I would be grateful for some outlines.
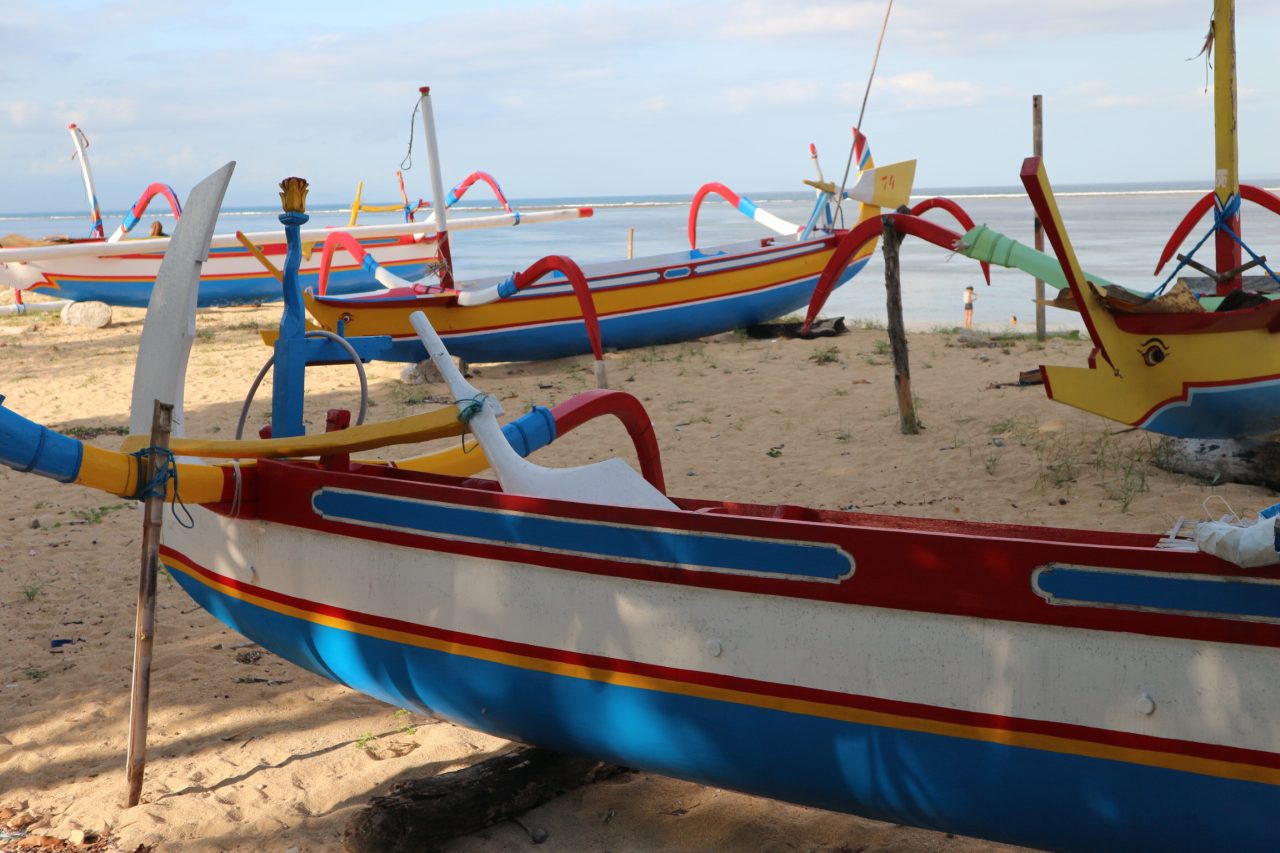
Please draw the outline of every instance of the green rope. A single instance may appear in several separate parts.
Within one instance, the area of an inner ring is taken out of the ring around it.
[[[486,394],[478,393],[474,397],[463,400],[455,400],[454,404],[463,407],[459,410],[458,419],[464,424],[469,425],[470,421],[483,410]],[[466,438],[470,431],[469,429],[463,432],[460,437],[461,446],[464,454],[472,453],[479,445],[477,441],[469,449],[466,443]]]

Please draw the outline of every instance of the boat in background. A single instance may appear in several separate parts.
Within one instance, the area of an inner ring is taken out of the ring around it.
[[[780,317],[804,305],[843,235],[841,202],[848,199],[858,202],[856,223],[875,219],[883,208],[894,209],[908,201],[916,168],[914,160],[876,168],[865,136],[854,128],[852,161],[858,167],[854,185],[846,190],[820,180],[808,182],[817,192],[812,211],[806,223],[787,222],[720,183],[707,183],[694,196],[688,220],[689,251],[587,265],[569,272],[540,262],[518,273],[464,282],[454,281],[445,218],[440,219],[441,264],[415,282],[384,266],[344,232],[335,232],[326,239],[318,288],[304,293],[305,307],[319,328],[343,336],[372,359],[417,362],[426,358],[408,317],[423,310],[455,356],[470,362],[541,360],[593,352],[600,375],[604,348],[627,349],[692,339],[745,327]],[[722,245],[698,247],[697,234],[698,212],[709,195],[718,195],[776,235]],[[379,286],[364,293],[337,295],[329,291],[328,269],[340,253],[351,255],[372,272]],[[429,99],[424,91],[422,105],[437,211],[445,207]],[[864,267],[876,247],[871,243],[847,261],[838,283],[848,281]],[[957,206],[948,207],[967,228],[973,224]]]
[[[497,426],[499,402],[464,383],[423,312],[411,321],[459,404],[396,422],[304,436],[301,415],[306,339],[296,278],[304,213],[286,208],[285,306],[274,369],[271,440],[229,442],[174,438],[175,456],[253,460],[237,466],[191,463],[162,487],[190,507],[190,520],[163,522],[161,560],[195,601],[235,630],[299,666],[390,703],[508,738],[702,783],[869,817],[1047,849],[1270,849],[1280,797],[1280,733],[1272,723],[1280,694],[1280,597],[1273,567],[1243,569],[1170,537],[862,514],[669,496],[659,475],[637,473],[618,459],[567,470],[536,467]],[[116,494],[137,497],[152,400],[180,402],[186,355],[194,335],[196,267],[171,256],[158,281],[139,349],[130,437]],[[87,484],[108,458],[0,408],[0,458],[14,469]],[[422,439],[424,431],[474,434],[498,481],[351,460],[350,453]],[[211,212],[221,195],[213,179],[192,193]],[[220,486],[209,490],[193,472],[202,466]]]
[[[1052,306],[1080,312],[1094,347],[1086,367],[1042,366],[1040,372],[1049,398],[1130,426],[1180,438],[1231,439],[1271,437],[1280,431],[1280,284],[1280,277],[1240,238],[1239,209],[1242,198],[1280,214],[1280,197],[1263,189],[1239,184],[1236,147],[1234,9],[1230,0],[1217,0],[1209,44],[1215,47],[1216,189],[1195,204],[1164,247],[1155,271],[1159,273],[1204,214],[1214,209],[1213,226],[1153,293],[1121,286],[1079,267],[1041,164],[1028,160],[1021,178],[1051,239],[1056,256],[1043,254],[983,226],[961,235],[897,215],[890,216],[904,231],[982,262],[1020,269],[1060,291]],[[1214,236],[1216,267],[1197,263],[1192,256]],[[814,318],[835,274],[825,273],[808,311]],[[1205,274],[1201,282],[1177,279],[1186,266]],[[1259,266],[1267,275],[1246,282],[1243,272]],[[844,252],[855,250],[864,234],[848,236]],[[1241,264],[1242,251],[1252,259]]]
[[[107,237],[86,152],[87,139],[74,123],[68,126],[82,170],[91,215],[91,236],[84,239],[33,240],[17,237],[0,238],[0,284],[20,292],[29,290],[73,301],[96,301],[116,306],[145,307],[169,240],[162,234],[140,239],[127,239],[154,200],[163,197],[175,219],[180,219],[183,209],[175,191],[163,182],[149,185],[111,235]],[[277,267],[286,253],[282,231],[214,235],[199,292],[200,307],[260,303],[281,298]],[[364,253],[382,266],[409,277],[423,276],[438,258],[433,215],[415,226],[411,207],[405,202],[406,223],[357,226],[347,229]],[[448,204],[456,202],[477,179],[490,184],[504,209],[503,214],[455,219],[454,229],[489,228],[590,217],[590,207],[522,212],[513,210],[490,175],[475,172],[450,193]],[[361,292],[375,284],[367,268],[359,263],[334,264],[327,271],[328,286],[336,293]],[[333,230],[318,227],[303,234],[305,249],[299,274],[303,287],[317,286],[321,259],[312,252]],[[358,192],[352,222],[361,210],[402,210],[401,206],[361,206]]]

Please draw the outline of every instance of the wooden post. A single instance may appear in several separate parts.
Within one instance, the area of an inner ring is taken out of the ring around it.
[[[920,427],[915,411],[910,382],[908,351],[903,318],[899,264],[899,249],[902,239],[889,217],[883,217],[883,233],[882,248],[885,264],[886,302],[888,318],[888,330],[895,373],[894,380],[899,404],[901,432],[910,435],[918,434]]]
[[[628,228],[627,251],[627,258],[631,260],[634,256],[634,234],[635,230],[633,226]]]
[[[166,493],[162,490],[145,500],[141,566],[135,633],[127,757],[127,807],[133,807],[140,802],[145,765],[146,734],[149,706],[149,687],[155,624],[155,609],[160,539]],[[150,443],[153,448],[168,449],[174,406],[156,400],[154,404]],[[155,483],[158,467],[168,462],[153,450],[147,458],[143,473],[145,483]]]
[[[1042,341],[1046,339],[1045,282],[1037,278],[1035,282],[1035,325],[1037,339]],[[1033,95],[1033,154],[1038,157],[1043,156],[1043,116],[1042,95]],[[1042,253],[1044,249],[1044,236],[1043,227],[1037,215],[1034,219],[1034,248]]]

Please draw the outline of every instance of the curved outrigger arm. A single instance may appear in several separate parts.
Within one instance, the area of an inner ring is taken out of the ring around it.
[[[449,191],[446,197],[446,206],[451,207],[458,202],[473,185],[479,181],[488,185],[496,199],[507,213],[514,213],[512,208],[495,178],[483,171],[475,171]]]
[[[578,301],[595,361],[595,372],[598,389],[607,387],[602,347],[602,339],[598,315],[588,281],[578,264],[566,256],[552,255],[536,261],[522,272],[514,273],[500,283],[485,288],[459,291],[457,295],[458,306],[469,307],[483,305],[509,297],[551,274],[559,273],[570,284]]]
[[[481,306],[511,296],[550,275],[558,273],[570,284],[579,303],[588,338],[595,361],[595,370],[598,388],[606,387],[600,324],[589,284],[580,267],[567,256],[551,255],[536,261],[522,272],[513,273],[500,283],[480,289],[454,291],[459,307]],[[334,231],[326,238],[322,254],[317,294],[325,295],[334,252],[340,249],[347,251],[360,263],[365,272],[387,289],[406,288],[420,294],[446,291],[437,285],[427,285],[422,282],[410,282],[384,268],[355,240],[346,232]]]
[[[1209,192],[1194,203],[1190,209],[1176,227],[1164,247],[1152,275],[1158,275],[1167,262],[1172,259],[1177,249],[1208,211],[1214,208],[1216,197],[1215,192]],[[1254,203],[1276,214],[1280,214],[1280,196],[1257,186],[1241,183],[1240,188],[1240,199]]]
[[[317,289],[318,295],[326,295],[328,282],[334,253],[339,250],[345,250],[360,264],[363,270],[383,287],[387,289],[408,288],[418,292],[427,292],[429,287],[421,282],[411,282],[382,267],[360,242],[345,231],[334,231],[326,236],[323,246]]]
[[[358,183],[348,226],[355,226],[360,213],[381,213],[403,211],[406,222],[413,222],[416,212],[431,207],[430,203],[420,197],[416,204],[409,201],[405,187],[402,171],[397,170],[396,175],[403,204],[374,205],[362,203],[363,182]],[[512,208],[495,178],[483,171],[476,171],[467,176],[463,181],[450,190],[446,197],[446,207],[451,208],[465,195],[468,189],[478,182],[486,183],[505,212],[517,217],[517,225],[520,214]]]
[[[150,203],[157,196],[163,196],[167,201],[176,221],[181,218],[182,208],[174,190],[167,184],[157,182],[149,185],[130,209],[122,222],[107,240],[107,242],[116,242],[120,240],[138,224]]]
[[[843,272],[863,248],[881,235],[886,221],[890,222],[903,234],[918,237],[950,251],[960,251],[963,235],[921,218],[921,214],[932,209],[941,209],[951,214],[963,228],[972,230],[974,226],[971,218],[960,206],[950,199],[936,197],[922,201],[905,213],[890,213],[864,220],[845,234],[841,239],[821,275],[813,293],[801,330],[801,334],[807,334],[831,293],[839,282]],[[990,265],[983,260],[981,266],[986,283],[990,284]]]
[[[688,221],[688,235],[691,250],[697,247],[697,221],[702,203],[707,196],[713,194],[718,195],[731,204],[742,214],[783,236],[791,236],[801,232],[802,226],[783,219],[761,208],[752,200],[735,192],[720,182],[708,182],[698,189],[692,201]]]

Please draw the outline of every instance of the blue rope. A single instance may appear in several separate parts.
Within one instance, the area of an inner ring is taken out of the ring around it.
[[[150,446],[130,454],[144,464],[148,456],[158,457],[154,475],[149,482],[141,483],[133,498],[143,501],[158,497],[163,500],[167,493],[169,480],[173,480],[173,498],[170,504],[174,520],[184,528],[191,529],[195,527],[194,518],[179,496],[178,469],[175,457],[171,450],[155,446]],[[177,514],[179,505],[186,517],[186,522]]]
[[[1159,296],[1194,256],[1211,235],[1219,231],[1225,232],[1279,284],[1280,277],[1267,266],[1264,259],[1258,256],[1228,225],[1229,220],[1239,212],[1241,205],[1241,196],[1233,194],[1225,205],[1220,209],[1215,205],[1213,226],[1183,258],[1165,280],[1151,294],[1152,298]]]

